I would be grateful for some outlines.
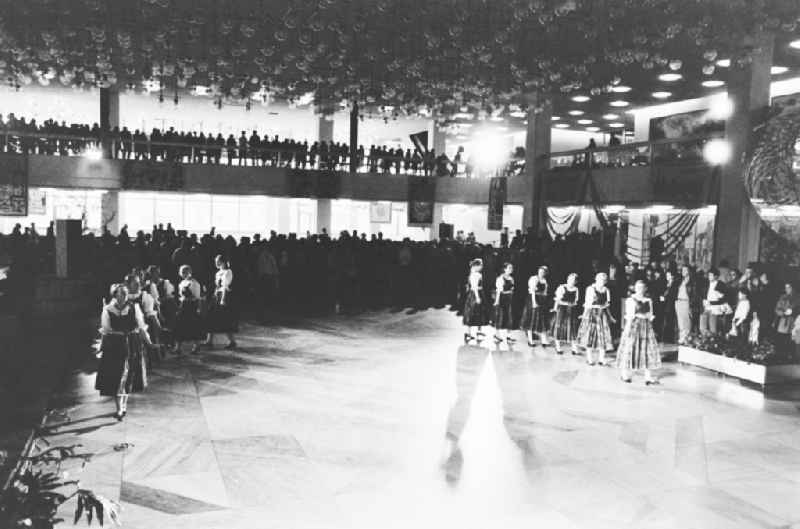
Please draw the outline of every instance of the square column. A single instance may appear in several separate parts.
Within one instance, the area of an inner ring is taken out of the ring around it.
[[[106,134],[108,132],[119,126],[119,91],[114,87],[100,88],[100,129],[103,136],[101,141],[104,158],[111,158],[113,154],[111,146],[111,141]]]
[[[726,141],[730,144],[731,158],[721,169],[719,200],[715,222],[714,253],[714,262],[718,264],[725,259],[732,266],[743,270],[749,261],[757,261],[759,257],[760,229],[760,217],[751,202],[743,183],[744,159],[750,147],[753,136],[753,127],[757,122],[757,112],[767,108],[770,103],[770,86],[774,39],[774,35],[760,35],[753,43],[756,50],[752,55],[752,62],[741,67],[734,58],[731,62],[728,86],[728,94],[733,110],[726,122]]]
[[[317,199],[317,228],[316,230],[317,234],[321,234],[324,228],[327,231],[328,235],[332,237],[331,231],[332,219],[332,199]]]
[[[318,142],[325,142],[329,144],[333,142],[334,124],[332,117],[320,115],[318,121]]]
[[[528,102],[526,140],[525,145],[525,179],[526,199],[523,205],[523,231],[531,227],[534,233],[539,233],[546,228],[544,219],[546,211],[543,199],[543,175],[549,168],[548,160],[545,156],[551,151],[551,137],[552,103],[539,94],[530,94]]]

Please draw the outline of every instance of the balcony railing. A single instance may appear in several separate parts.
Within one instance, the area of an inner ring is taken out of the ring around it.
[[[350,171],[350,152],[313,153],[295,146],[265,147],[256,148],[224,145],[158,141],[138,141],[78,135],[58,134],[14,130],[0,132],[0,153],[35,154],[58,156],[84,156],[89,149],[105,150],[111,158],[123,160],[149,160],[162,162],[166,161],[182,163],[258,167],[274,167]],[[488,176],[485,172],[471,170],[463,162],[457,163],[449,161],[441,163],[381,154],[370,156],[369,152],[363,152],[356,161],[357,173],[378,174],[396,174],[470,178]],[[512,160],[505,168],[492,174],[518,175],[523,172],[524,164],[518,160]]]
[[[722,134],[695,136],[674,139],[665,139],[652,141],[629,143],[616,146],[603,147],[592,149],[583,149],[552,153],[547,156],[549,163],[549,168],[556,171],[572,168],[578,169],[593,168],[614,168],[644,166],[654,167],[690,163],[700,163],[704,161],[703,152],[705,144],[712,139],[719,138]]]

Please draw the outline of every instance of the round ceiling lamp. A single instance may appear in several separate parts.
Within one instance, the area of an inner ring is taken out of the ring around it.
[[[629,106],[630,104],[628,101],[620,100],[609,102],[610,106],[620,108]]]
[[[604,120],[605,120],[611,121],[619,119],[619,114],[609,113],[602,116]]]
[[[586,127],[586,129],[585,130],[589,132],[596,132],[600,131],[600,128],[595,126],[590,126],[592,127]]]
[[[726,68],[730,67],[731,62],[730,59],[721,59],[717,61],[716,60],[716,65],[720,67]]]
[[[551,119],[551,121],[557,121],[561,120],[561,117],[559,116],[552,116]]]
[[[589,119],[581,119],[577,121],[578,124],[583,125],[588,125],[593,123],[593,120]]]
[[[555,125],[556,128],[565,129],[565,128],[569,128],[570,125],[565,123],[559,123]]]
[[[794,49],[800,49],[800,39],[796,40],[795,40],[789,43],[789,46]]]
[[[725,82],[721,80],[706,80],[701,83],[703,87],[710,88],[715,88],[720,87],[725,85]]]
[[[631,91],[633,89],[629,86],[623,85],[618,85],[620,86],[615,86],[611,88],[611,91],[615,93],[627,93]]]
[[[572,96],[572,101],[579,103],[583,103],[589,101],[590,97],[583,95],[577,95],[573,97]]]
[[[623,128],[625,127],[624,123],[619,122],[615,122],[613,123],[609,123],[609,125],[608,126],[612,128]]]
[[[673,93],[666,91],[657,91],[652,93],[652,96],[657,99],[667,99],[671,97]]]
[[[568,112],[568,113],[573,116],[580,116],[584,114],[584,111],[580,110],[572,110]]]
[[[682,79],[683,77],[681,74],[677,73],[665,73],[660,75],[659,76],[659,80],[666,82],[674,82]]]
[[[777,66],[777,65],[771,67],[771,74],[774,75],[780,75],[785,73],[789,70],[788,67],[782,66]]]

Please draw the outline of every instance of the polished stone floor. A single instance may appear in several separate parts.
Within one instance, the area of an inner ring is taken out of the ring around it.
[[[412,314],[383,312],[353,317],[331,317],[270,327],[244,326],[238,352],[206,351],[198,356],[172,359],[155,369],[147,392],[131,398],[128,417],[120,424],[110,417],[114,405],[92,392],[93,374],[79,371],[54,401],[52,443],[79,442],[96,455],[82,473],[82,485],[120,502],[125,528],[342,528],[385,529],[418,527],[579,528],[725,528],[800,527],[800,397],[787,392],[767,399],[758,391],[692,368],[666,363],[659,386],[619,383],[615,369],[586,366],[580,359],[522,345],[498,350],[462,345],[458,319],[442,309]]]

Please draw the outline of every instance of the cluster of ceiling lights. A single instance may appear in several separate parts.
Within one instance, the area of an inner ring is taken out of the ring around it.
[[[674,60],[669,63],[669,71],[659,75],[658,79],[665,83],[676,83],[684,79],[683,75],[677,71],[682,68],[682,61]],[[623,129],[625,125],[617,114],[610,113],[602,117],[607,122],[607,127],[614,129]],[[709,78],[701,82],[701,87],[713,89],[724,87],[726,83],[722,79]],[[652,97],[657,100],[668,100],[673,96],[673,92],[666,90],[659,90],[651,93]],[[622,94],[630,92],[632,87],[618,84],[609,88],[611,93]],[[782,75],[789,71],[788,67],[774,64],[771,68],[771,75]],[[620,109],[630,106],[629,102],[622,99],[610,101],[609,106]],[[572,96],[571,100],[576,103],[585,103],[591,100],[590,96],[583,94]],[[719,59],[715,63],[718,68],[729,68],[731,64],[730,59]],[[583,110],[575,109],[567,112],[571,116],[577,117],[586,114]],[[594,122],[590,119],[580,119],[575,122],[579,125],[590,125]],[[800,39],[793,41],[788,45],[793,49],[800,50]],[[571,126],[564,122],[553,125],[557,128],[565,129]],[[595,126],[589,126],[584,129],[590,132],[595,132],[601,129]],[[561,121],[561,117],[553,116],[553,121]]]

